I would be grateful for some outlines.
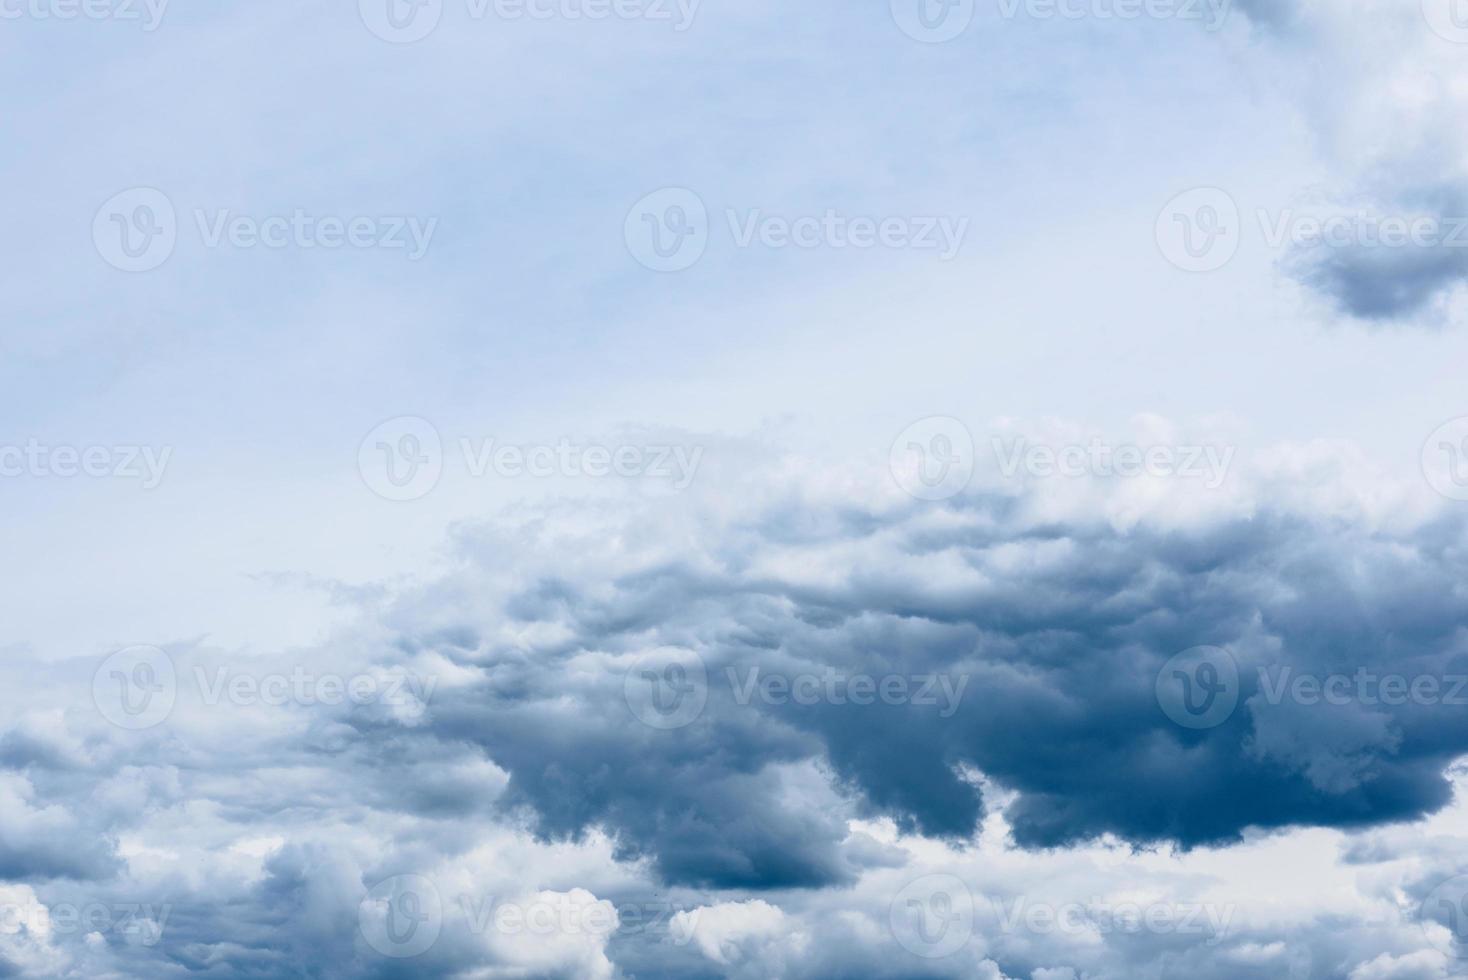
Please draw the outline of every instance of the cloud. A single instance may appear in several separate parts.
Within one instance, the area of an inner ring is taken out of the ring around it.
[[[1323,155],[1333,171],[1340,205],[1332,215],[1348,233],[1331,244],[1296,247],[1282,265],[1288,274],[1327,299],[1340,312],[1370,323],[1440,324],[1458,314],[1468,267],[1468,139],[1455,123],[1468,109],[1468,64],[1462,57],[1462,46],[1435,29],[1435,22],[1448,23],[1449,0],[1406,3],[1383,0],[1344,4],[1310,0],[1260,3],[1250,0],[1239,5],[1270,43],[1270,71],[1277,84],[1295,99],[1315,132]],[[1381,242],[1382,220],[1425,221],[1421,234]],[[1301,199],[1295,208],[1305,210],[1310,203]]]

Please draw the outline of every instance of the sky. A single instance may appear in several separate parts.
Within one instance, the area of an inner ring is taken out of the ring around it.
[[[1433,980],[1468,976],[1468,595],[1468,400],[1468,7],[1459,0],[821,0],[340,0],[231,4],[174,0],[0,0],[0,196],[0,536],[12,556],[0,579],[0,976],[84,978],[856,978]]]

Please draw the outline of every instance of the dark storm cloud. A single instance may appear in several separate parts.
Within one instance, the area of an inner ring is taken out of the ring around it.
[[[1468,674],[1465,528],[1457,518],[1396,535],[1343,521],[1273,510],[1176,529],[1030,520],[1019,497],[974,496],[943,504],[834,512],[804,499],[751,507],[744,517],[678,523],[676,550],[642,530],[669,517],[646,508],[603,514],[572,532],[567,521],[533,522],[510,533],[466,531],[454,573],[401,596],[369,634],[374,663],[442,664],[442,681],[421,716],[347,704],[258,717],[223,708],[135,735],[26,722],[4,737],[3,859],[48,902],[103,897],[172,906],[166,930],[152,947],[109,935],[101,951],[68,934],[56,939],[83,971],[100,962],[125,976],[286,977],[307,961],[321,978],[448,975],[493,963],[499,955],[457,923],[423,958],[401,963],[377,955],[356,935],[359,900],[378,880],[463,863],[489,827],[524,826],[550,842],[607,832],[620,859],[646,859],[650,887],[765,896],[787,908],[862,893],[871,875],[902,866],[906,852],[851,833],[852,816],[889,815],[901,830],[966,844],[989,809],[1001,805],[1022,848],[1063,847],[1109,833],[1135,845],[1231,843],[1248,827],[1377,827],[1429,813],[1449,800],[1443,769],[1468,750],[1465,708],[1439,703],[1307,703],[1278,695],[1277,673],[1350,676],[1360,669],[1413,676]],[[115,839],[188,803],[222,824],[210,833],[279,839],[256,877],[163,878],[140,887],[116,855]],[[1227,649],[1241,668],[1239,706],[1215,728],[1186,730],[1167,717],[1154,694],[1159,670],[1176,653],[1203,643]],[[707,704],[688,725],[664,731],[644,723],[626,698],[628,668],[642,652],[664,649],[697,652],[707,672]],[[811,945],[788,975],[916,976],[913,959],[847,934],[844,919],[815,917]],[[847,678],[947,679],[952,703],[858,702],[839,684],[809,701],[760,697],[757,678]],[[1108,947],[1121,976],[1154,977],[1170,961],[1201,977],[1267,976],[1280,962],[1255,966],[1145,938]],[[608,950],[638,976],[727,975],[696,951],[640,934],[615,938]],[[1066,962],[1047,937],[999,942],[986,952],[1013,978]],[[1378,953],[1326,922],[1308,942],[1319,956],[1359,963]],[[1264,931],[1256,942],[1302,941],[1299,935]],[[867,914],[882,921],[888,896],[875,894]],[[957,962],[932,965],[932,976],[963,975]],[[325,670],[334,650],[301,654]],[[1330,977],[1324,958],[1299,976]]]
[[[1431,303],[1468,278],[1468,239],[1460,246],[1443,244],[1388,248],[1378,245],[1354,245],[1346,247],[1313,248],[1297,255],[1288,263],[1292,276],[1305,285],[1330,298],[1341,311],[1362,320],[1389,321],[1412,318],[1427,311]]]
[[[918,513],[815,521],[788,507],[710,536],[685,557],[606,580],[537,579],[512,592],[502,605],[517,627],[557,625],[555,654],[487,647],[472,657],[495,681],[456,692],[435,707],[433,731],[445,739],[474,742],[511,776],[505,803],[530,808],[541,834],[558,839],[606,826],[630,855],[647,855],[669,882],[750,888],[830,884],[849,874],[836,850],[845,822],[793,808],[778,775],[780,767],[809,758],[830,769],[859,812],[890,815],[905,829],[961,840],[971,834],[984,811],[983,795],[963,771],[970,766],[1020,794],[1006,812],[1021,845],[1048,848],[1112,833],[1133,843],[1228,843],[1250,827],[1365,826],[1422,816],[1449,801],[1444,767],[1468,748],[1466,712],[1443,704],[1303,704],[1267,696],[1278,670],[1322,676],[1364,669],[1441,676],[1468,672],[1460,630],[1468,620],[1468,598],[1453,587],[1465,573],[1461,525],[1454,521],[1399,540],[1293,515],[1269,514],[1192,531],[1116,531],[1102,524],[1028,527],[1008,517],[1013,501],[979,498],[958,506],[943,528]],[[708,668],[708,705],[695,722],[674,731],[650,730],[626,709],[619,669],[588,666],[588,651],[625,652],[666,645],[696,650]],[[938,675],[968,684],[956,713],[911,703],[737,702],[740,681],[753,667],[776,675]],[[1178,727],[1159,709],[1154,688],[1160,667],[1177,652],[1203,644],[1227,648],[1241,667],[1241,704],[1221,726],[1199,732]],[[839,564],[840,574],[817,580],[771,573],[780,555],[793,566]]]

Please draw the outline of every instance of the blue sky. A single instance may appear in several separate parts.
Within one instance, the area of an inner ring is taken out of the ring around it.
[[[1362,235],[1395,219],[1452,234],[1468,203],[1465,38],[1450,0],[1150,5],[1167,16],[1116,17],[1116,3],[924,3],[955,35],[932,44],[909,35],[914,4],[656,4],[646,16],[572,17],[580,3],[539,3],[540,20],[442,0],[435,29],[408,44],[379,36],[387,2],[94,4],[74,19],[65,0],[0,0],[1,160],[10,233],[0,237],[0,447],[48,454],[0,477],[0,527],[13,552],[0,591],[1,647],[28,683],[0,698],[0,773],[19,842],[0,847],[0,889],[43,904],[167,902],[179,912],[158,943],[22,929],[0,953],[21,976],[397,976],[357,921],[361,893],[396,875],[478,875],[527,902],[537,893],[709,911],[687,942],[566,933],[539,945],[450,923],[423,965],[449,976],[987,976],[1035,980],[1170,975],[1412,979],[1463,975],[1413,910],[1468,852],[1449,834],[1462,723],[1356,703],[1324,717],[1256,701],[1206,737],[1169,727],[1146,695],[1161,664],[1191,646],[1225,647],[1244,669],[1450,671],[1461,655],[1456,586],[1464,504],[1451,468],[1464,443],[1465,264],[1456,242],[1374,247]],[[606,714],[633,659],[665,649],[693,650],[716,679],[749,661],[976,677],[975,713],[1006,691],[1051,723],[995,727],[968,714],[910,725],[833,710],[710,712],[689,756]],[[1245,925],[1225,944],[989,934],[950,957],[913,958],[885,918],[895,890],[949,865],[974,890],[986,866],[1006,868],[995,895],[1095,898],[1118,869],[1155,876],[1154,903],[1234,905]],[[423,715],[290,704],[194,711],[194,669],[278,673],[300,664],[436,677]],[[101,719],[85,684],[106,657],[143,644],[179,666],[181,708],[139,734]],[[667,188],[702,205],[702,255],[675,272],[648,269],[635,206]],[[1284,850],[1353,892],[1350,904],[1294,893],[1265,909],[1258,869]],[[1060,454],[1090,446],[1158,448],[1163,471],[1121,478],[1087,455],[1083,474],[1056,477],[1024,447]],[[1192,272],[1175,245],[1177,200],[1223,206],[1223,242]],[[901,458],[908,436],[925,453],[957,452],[972,479],[923,500]],[[841,245],[852,220],[958,234],[949,248]],[[159,219],[174,243],[131,272],[115,233]],[[833,215],[808,248],[739,232]],[[409,466],[428,436],[427,476],[396,498],[374,458]],[[679,821],[737,810],[720,854]],[[1169,751],[1204,753],[1226,776],[1181,782]],[[586,447],[627,448],[628,475],[590,476]],[[107,476],[71,475],[56,448],[95,452]],[[1215,486],[1186,473],[1193,448],[1227,469]],[[1133,812],[1148,771],[1159,777],[1162,815]],[[364,244],[330,244],[321,221],[363,225]],[[20,861],[18,851],[60,852],[85,840],[77,862]],[[1010,690],[1015,677],[1041,677],[1054,703]],[[1322,247],[1302,240],[1312,219],[1346,236]],[[627,780],[603,787],[589,758]]]

